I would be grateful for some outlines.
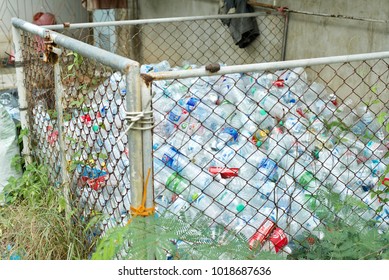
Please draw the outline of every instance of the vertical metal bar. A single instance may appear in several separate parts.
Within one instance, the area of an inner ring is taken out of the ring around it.
[[[137,130],[130,129],[127,134],[128,140],[128,146],[130,166],[131,192],[131,203],[133,207],[138,207],[142,204],[143,186],[143,170],[142,141],[142,132]],[[126,74],[126,85],[127,91],[126,100],[127,112],[141,112],[142,108],[140,86],[140,69],[139,64],[129,66],[129,70]]]
[[[141,25],[133,25],[129,26],[129,34],[131,39],[130,42],[130,48],[129,57],[134,60],[139,62],[140,63],[144,63],[141,59],[141,46],[142,42],[141,37],[141,29],[142,29]],[[129,17],[132,20],[138,20],[139,18],[139,5],[138,0],[130,0],[129,2],[129,6],[130,10]]]
[[[153,135],[151,129],[147,129],[142,131],[143,145],[143,163],[145,175],[149,176],[147,182],[146,190],[147,190],[146,204],[145,208],[150,208],[154,207],[154,192],[153,160]],[[150,112],[152,109],[151,103],[152,99],[151,90],[151,84],[147,84],[142,78],[140,86],[141,88],[142,102],[143,112]],[[147,259],[151,260],[155,259],[155,246],[149,246],[147,253]],[[145,224],[149,227],[148,232],[152,231],[151,225]],[[145,124],[146,127],[150,127],[150,124]]]
[[[282,55],[281,59],[283,62],[286,58],[287,39],[288,35],[289,19],[289,13],[287,10],[285,13],[285,18],[284,29],[283,36],[282,51]]]
[[[58,62],[54,64],[54,71],[55,93],[55,99],[57,114],[58,143],[59,147],[60,165],[60,172],[64,196],[66,201],[66,208],[65,210],[68,218],[70,218],[70,213],[71,209],[70,204],[70,185],[69,176],[67,171],[66,150],[64,139],[64,135],[63,110],[63,90],[61,78],[61,70],[60,65]]]
[[[142,132],[137,130],[130,129],[127,134],[128,140],[128,146],[130,166],[131,194],[131,203],[133,207],[138,207],[142,204],[143,186],[143,173],[142,138]],[[139,65],[137,66],[131,66],[130,71],[126,75],[126,80],[127,92],[126,99],[127,111],[132,112],[138,112],[142,111],[141,102]]]
[[[28,110],[28,101],[26,93],[26,90],[24,82],[24,70],[23,66],[19,66],[21,67],[16,67],[16,79],[18,91],[19,100],[20,120],[22,129],[29,129]],[[12,25],[12,31],[14,48],[15,52],[15,59],[16,63],[23,65],[23,58],[21,40],[21,31]],[[24,158],[26,164],[32,163],[31,153],[29,143],[29,136],[24,135],[23,138],[23,149],[22,154]]]
[[[131,195],[131,205],[132,209],[142,208],[142,202],[144,191],[144,177],[143,152],[142,131],[138,130],[130,129],[127,134],[128,140],[128,146],[130,167]],[[126,89],[127,87],[126,103],[128,112],[141,112],[142,108],[141,85],[140,68],[139,63],[132,63],[129,67],[128,71],[126,74]],[[148,248],[144,253],[142,259],[148,259]],[[147,227],[146,223],[145,227]]]

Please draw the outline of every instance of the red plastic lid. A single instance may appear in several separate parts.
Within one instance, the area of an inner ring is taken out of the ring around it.
[[[276,80],[274,83],[273,81],[273,85],[276,85],[274,86],[281,88],[279,87],[284,87],[284,80],[283,79],[280,79]]]
[[[234,168],[216,167],[209,167],[209,171],[210,173],[215,175],[220,174],[223,179],[234,177],[236,177],[238,176],[239,168]]]

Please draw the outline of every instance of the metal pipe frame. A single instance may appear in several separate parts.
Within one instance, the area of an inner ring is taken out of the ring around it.
[[[208,20],[227,19],[238,18],[242,18],[264,16],[269,14],[265,12],[256,12],[254,13],[231,14],[227,15],[214,15],[202,16],[182,17],[161,18],[149,19],[131,20],[117,21],[97,22],[87,23],[73,23],[65,24],[47,25],[42,27],[52,30],[58,30],[70,29],[87,28],[100,27],[115,26],[132,25],[155,24],[163,23],[180,22],[189,21]]]
[[[29,123],[27,111],[28,106],[28,102],[26,94],[26,90],[24,84],[24,72],[23,67],[16,67],[16,79],[18,91],[21,128],[24,129],[29,129]],[[14,48],[15,52],[15,61],[19,63],[23,62],[23,57],[21,45],[21,35],[19,30],[12,25],[12,31]],[[22,155],[26,163],[28,164],[32,162],[31,153],[30,149],[28,136],[24,135],[23,138],[23,148]]]
[[[71,213],[70,190],[70,178],[67,169],[66,152],[67,150],[65,144],[64,124],[63,111],[63,106],[62,102],[64,94],[61,79],[61,68],[59,62],[54,63],[54,71],[55,93],[55,99],[57,114],[58,143],[59,147],[60,161],[60,166],[61,182],[63,189],[63,193],[66,201],[66,205],[65,209],[67,218],[70,219]]]
[[[142,109],[142,103],[140,83],[141,83],[140,72],[140,64],[137,62],[76,40],[69,37],[13,17],[12,22],[15,34],[18,34],[19,29],[39,36],[43,38],[49,38],[58,45],[76,52],[85,57],[90,59],[94,59],[98,62],[123,72],[126,78],[127,97],[126,95],[127,110],[131,112],[140,112]],[[137,130],[129,130],[128,135],[128,146],[130,162],[131,198],[131,203],[133,207],[141,207],[144,186],[143,185],[143,145],[142,132]],[[56,87],[57,104],[61,102],[61,87]],[[66,177],[66,165],[64,166],[63,160],[64,158],[63,151],[60,151],[62,158],[62,176]],[[56,84],[61,83],[59,75],[59,67],[57,67],[56,76]],[[23,76],[19,73],[18,85],[23,87]],[[17,49],[17,58],[20,59],[21,45]],[[58,113],[60,113],[61,108],[58,106]],[[20,92],[25,93],[24,87]],[[24,105],[27,109],[27,104]],[[149,142],[153,141],[150,138]]]
[[[206,76],[212,76],[238,73],[257,72],[291,68],[302,67],[306,67],[327,64],[346,63],[365,60],[382,59],[389,58],[389,51],[385,52],[381,52],[347,55],[327,57],[304,59],[274,62],[228,66],[221,67],[219,71],[211,73],[203,67],[198,69],[174,71],[158,72],[143,74],[142,75],[145,80],[149,82],[156,80],[160,80],[179,79]]]
[[[16,18],[12,18],[12,25],[17,28],[39,36],[43,38],[50,36],[54,43],[61,46],[72,50],[87,58],[94,59],[99,62],[110,67],[127,73],[131,67],[139,67],[139,63],[130,59],[120,56],[99,48],[85,43],[64,35],[58,33],[43,27],[32,24],[21,19]]]

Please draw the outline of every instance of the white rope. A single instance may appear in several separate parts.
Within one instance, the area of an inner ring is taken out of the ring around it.
[[[147,111],[145,112],[126,112],[125,119],[126,120],[128,121],[129,125],[124,132],[118,139],[117,141],[121,141],[121,140],[127,133],[130,129],[137,130],[147,130],[155,128],[153,113],[152,111]],[[135,126],[135,124],[139,125],[140,126]]]

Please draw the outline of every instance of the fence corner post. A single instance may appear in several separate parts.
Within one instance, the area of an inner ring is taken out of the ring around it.
[[[63,90],[61,76],[61,70],[59,62],[54,63],[54,71],[55,93],[55,99],[57,114],[58,143],[59,146],[60,162],[59,161],[60,169],[61,181],[63,189],[63,193],[66,201],[66,207],[65,209],[67,218],[70,218],[71,211],[70,202],[71,204],[70,197],[70,188],[69,175],[67,169],[66,150],[64,138],[64,130],[63,107]]]
[[[153,158],[153,138],[152,129],[154,124],[154,120],[152,110],[152,104],[151,83],[147,83],[144,79],[140,79],[140,83],[142,99],[142,103],[143,111],[147,117],[144,124],[143,123],[144,130],[142,130],[143,142],[143,166],[145,174],[147,177],[145,189],[147,191],[146,202],[145,208],[154,210],[155,205],[154,200],[154,193]],[[149,246],[147,252],[147,259],[155,259],[155,246]],[[149,231],[154,231],[155,229],[150,227],[152,225],[145,224],[150,228]]]
[[[23,60],[21,36],[20,31],[16,27],[12,25],[12,32],[14,48],[15,52],[16,74],[16,80],[18,92],[19,99],[20,121],[22,130],[29,129],[29,123],[27,111],[29,106],[27,98],[25,85],[24,82],[24,75]],[[31,153],[29,143],[29,135],[23,135],[23,150],[21,154],[23,155],[26,164],[32,163]]]

